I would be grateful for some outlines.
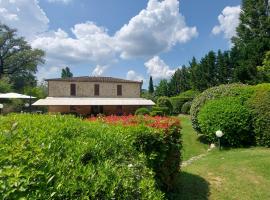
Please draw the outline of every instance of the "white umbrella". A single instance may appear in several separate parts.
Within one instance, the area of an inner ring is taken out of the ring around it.
[[[35,99],[36,97],[26,95],[15,93],[6,93],[4,94],[0,94],[0,99]]]

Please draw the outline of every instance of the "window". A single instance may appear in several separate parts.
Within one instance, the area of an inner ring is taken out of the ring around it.
[[[94,87],[94,94],[95,96],[99,96],[99,84],[95,84]]]
[[[76,84],[71,84],[70,87],[70,95],[72,96],[76,96]]]
[[[117,96],[122,96],[122,85],[117,85]]]

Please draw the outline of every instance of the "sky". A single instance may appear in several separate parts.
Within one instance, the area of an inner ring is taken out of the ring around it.
[[[56,78],[61,76],[61,69],[68,66],[75,76],[109,76],[144,81],[143,88],[147,87],[150,75],[152,76],[156,85],[161,79],[169,79],[176,69],[188,64],[193,56],[199,60],[211,50],[228,50],[231,46],[230,38],[236,34],[235,30],[239,22],[239,15],[241,11],[241,0],[141,0],[20,0],[0,0],[0,22],[17,29],[19,36],[23,36],[29,42],[33,48],[43,49],[46,54],[46,64],[38,66],[37,77],[39,81],[48,78]]]

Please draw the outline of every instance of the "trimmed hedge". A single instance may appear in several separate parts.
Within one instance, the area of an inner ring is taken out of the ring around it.
[[[140,108],[136,110],[135,115],[150,115],[150,113],[149,109],[145,108]]]
[[[186,91],[182,93],[179,94],[178,97],[186,98],[193,99],[197,97],[200,93],[199,91],[193,90],[189,90],[187,91]]]
[[[198,120],[201,130],[204,134],[205,138],[210,142],[215,142],[217,138],[216,137],[215,132],[220,129],[225,134],[222,138],[222,140],[226,145],[238,147],[241,146],[247,146],[255,144],[254,134],[252,132],[252,127],[250,122],[251,120],[251,114],[248,108],[243,106],[240,98],[230,97],[226,97],[224,98],[208,101],[200,111],[198,116]]]
[[[248,102],[249,108],[251,108],[252,113],[253,117],[253,123],[254,131],[256,135],[256,140],[258,145],[269,147],[270,147],[270,84],[263,84],[255,86],[255,90],[256,90],[254,94]]]
[[[193,99],[186,97],[171,97],[170,99],[173,106],[173,113],[176,114],[180,114],[181,112],[182,106],[187,102]]]
[[[227,85],[222,85],[215,87],[210,88],[206,90],[201,94],[194,99],[190,110],[192,125],[195,130],[200,133],[202,132],[199,125],[198,119],[198,115],[203,106],[209,101],[211,100],[218,99],[224,97],[239,97],[242,103],[246,102],[250,97],[251,97],[254,92],[254,88],[252,86],[248,86],[243,84],[231,84]]]
[[[192,103],[192,101],[187,101],[189,102],[184,103],[181,109],[181,113],[186,114],[190,114],[190,110]]]
[[[18,199],[22,198],[29,199],[164,199],[164,194],[158,188],[165,190],[171,188],[180,165],[180,132],[179,127],[173,127],[167,131],[159,130],[143,126],[128,127],[108,125],[97,122],[88,122],[77,119],[71,116],[47,115],[10,115],[6,117],[0,117],[0,186],[0,199]]]
[[[152,106],[151,116],[166,116],[171,114],[169,113],[171,113],[169,108],[164,106],[154,106],[153,108]]]

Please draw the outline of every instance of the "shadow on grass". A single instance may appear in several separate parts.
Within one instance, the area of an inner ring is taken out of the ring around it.
[[[199,176],[185,172],[180,172],[182,173],[179,173],[177,182],[175,190],[167,194],[168,199],[171,200],[207,200],[209,196],[209,184],[206,180]]]

